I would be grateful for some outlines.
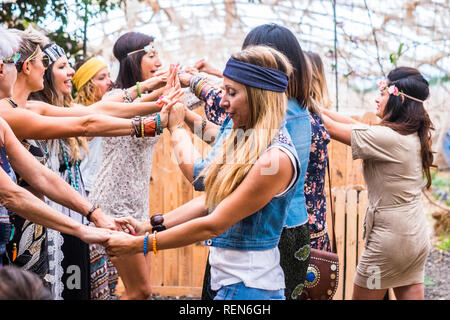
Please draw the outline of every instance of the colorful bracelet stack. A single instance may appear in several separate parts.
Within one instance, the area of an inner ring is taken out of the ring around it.
[[[206,78],[199,76],[193,76],[190,81],[190,88],[193,93],[200,99],[205,100],[207,95],[211,92],[210,91],[214,89],[208,82]]]
[[[154,117],[143,117],[137,116],[133,118],[132,123],[132,129],[131,136],[140,137],[142,138],[147,137],[155,137],[155,136],[163,133],[162,123],[161,122],[160,115],[158,114]]]

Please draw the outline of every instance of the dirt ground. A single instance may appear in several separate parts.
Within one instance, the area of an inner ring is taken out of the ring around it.
[[[442,251],[438,249],[434,248],[431,252],[427,259],[425,270],[425,300],[450,300],[450,251]]]

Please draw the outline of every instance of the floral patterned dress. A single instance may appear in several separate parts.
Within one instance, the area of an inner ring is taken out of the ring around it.
[[[331,248],[326,225],[326,207],[325,184],[326,170],[328,163],[328,158],[327,145],[330,141],[330,136],[318,114],[310,113],[311,127],[311,133],[312,137],[309,162],[305,178],[305,183],[304,190],[309,221],[311,248],[328,251],[331,251]]]

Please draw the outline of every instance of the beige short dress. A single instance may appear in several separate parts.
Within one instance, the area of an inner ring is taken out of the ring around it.
[[[354,283],[361,287],[371,289],[384,289],[423,283],[425,261],[430,249],[430,240],[426,217],[421,200],[421,189],[423,185],[420,141],[417,134],[402,135],[387,127],[380,126],[353,125],[351,137],[351,143],[353,159],[363,159],[363,174],[368,187],[369,204],[364,224],[364,232],[365,246],[357,267]]]

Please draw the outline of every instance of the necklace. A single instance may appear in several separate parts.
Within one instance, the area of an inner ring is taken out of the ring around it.
[[[68,160],[67,155],[64,148],[63,141],[62,139],[59,139],[60,144],[63,154],[64,161],[69,174],[69,179],[71,184],[74,188],[75,190],[79,191],[78,178],[78,174],[80,171],[79,166],[79,162],[77,159],[75,162],[75,166],[74,179],[72,179],[72,173],[69,164]]]
[[[12,98],[7,98],[7,100],[14,108],[18,108],[18,104],[15,102],[14,101]]]

